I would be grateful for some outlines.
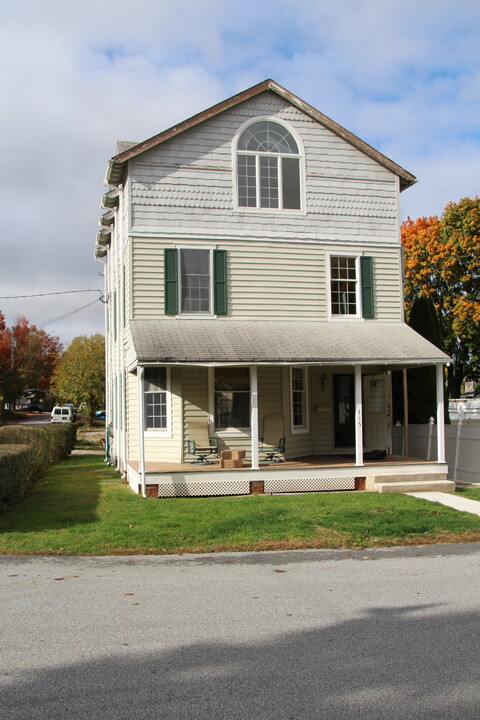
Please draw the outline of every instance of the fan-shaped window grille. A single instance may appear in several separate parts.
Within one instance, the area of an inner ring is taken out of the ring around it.
[[[300,176],[300,155],[297,143],[290,132],[283,125],[270,121],[258,121],[248,126],[240,136],[237,147],[237,171],[238,207],[260,208],[301,209]]]

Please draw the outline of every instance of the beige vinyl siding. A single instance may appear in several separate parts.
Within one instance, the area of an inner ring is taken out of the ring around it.
[[[127,450],[128,460],[138,460],[139,456],[138,433],[138,387],[136,374],[132,373],[128,373],[126,387],[128,412],[127,419],[127,437],[128,441]]]
[[[331,239],[344,241],[375,238],[380,242],[398,241],[397,193],[398,182],[396,177],[376,162],[278,96],[265,93],[237,106],[139,156],[131,161],[132,231],[138,233],[161,232],[175,238],[193,233],[198,237],[207,237],[213,233],[228,238],[262,237],[266,239],[280,237],[293,239],[298,237],[299,225],[304,239]],[[236,134],[245,121],[256,116],[265,116],[287,122],[300,138],[305,150],[305,183],[306,213],[258,212],[243,209],[235,211],[233,145]]]
[[[133,319],[157,318],[163,315],[164,309],[164,291],[163,287],[164,271],[164,255],[163,250],[166,245],[154,238],[131,238],[132,253],[132,315]]]
[[[181,380],[180,369],[172,367],[171,374],[171,437],[158,435],[153,432],[145,431],[145,459],[150,462],[181,462],[183,436],[182,419]],[[128,460],[138,460],[139,456],[138,436],[139,432],[138,393],[137,378],[136,374],[130,373],[128,377],[127,388],[129,411],[128,420]]]
[[[401,267],[400,251],[398,247],[351,245],[347,247],[332,244],[283,242],[279,243],[258,240],[254,242],[223,241],[212,244],[227,251],[227,318],[250,319],[279,319],[326,320],[328,316],[328,270],[326,262],[327,252],[342,254],[346,252],[364,254],[374,257],[375,319],[386,321],[402,320],[402,298],[400,282]],[[162,241],[155,238],[136,238],[132,238],[133,280],[133,315],[135,319],[158,319],[164,317],[164,247],[174,247],[175,243]],[[187,240],[190,245],[203,244],[199,241]]]

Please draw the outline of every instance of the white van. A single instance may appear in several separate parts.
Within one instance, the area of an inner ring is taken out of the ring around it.
[[[51,422],[61,422],[65,423],[74,421],[74,416],[73,411],[71,406],[67,405],[60,406],[56,406],[52,409],[51,414]]]

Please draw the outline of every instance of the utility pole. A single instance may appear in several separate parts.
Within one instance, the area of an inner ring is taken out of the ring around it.
[[[14,334],[14,329],[12,326],[11,335],[11,369],[13,373],[15,362],[15,356],[16,340]],[[10,400],[9,405],[9,409],[12,410],[12,404]],[[15,409],[15,405],[14,403],[13,409]]]
[[[11,369],[13,370],[14,368],[15,356],[16,340],[14,334],[14,329],[12,326],[11,336],[12,334],[11,349]]]

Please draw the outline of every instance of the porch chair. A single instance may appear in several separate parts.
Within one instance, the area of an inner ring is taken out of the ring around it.
[[[262,460],[268,462],[284,462],[285,442],[285,437],[283,437],[283,418],[280,416],[266,416],[264,419],[264,428],[263,437],[259,439],[259,452],[266,454]]]
[[[189,438],[187,441],[187,452],[196,457],[190,464],[201,463],[210,463],[209,456],[218,456],[218,440],[209,437],[208,426],[207,419],[203,420],[190,420],[188,423],[188,432]]]

